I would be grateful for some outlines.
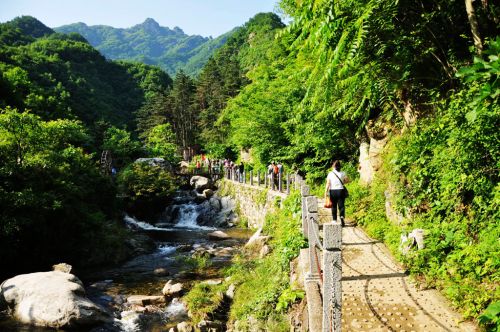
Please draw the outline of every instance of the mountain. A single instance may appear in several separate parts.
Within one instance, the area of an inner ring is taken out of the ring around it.
[[[24,16],[0,25],[0,108],[10,106],[22,110],[29,110],[45,119],[70,118],[80,119],[86,124],[90,125],[101,119],[115,125],[133,127],[133,115],[150,96],[171,86],[173,80],[159,68],[144,64],[108,60],[77,33],[63,34],[55,32],[33,17]]]
[[[131,60],[159,66],[170,74],[174,74],[180,69],[191,75],[197,75],[214,51],[223,45],[232,32],[224,34],[214,39],[195,35],[187,35],[178,27],[170,28],[160,26],[153,18],[148,18],[142,23],[125,29],[102,25],[89,26],[84,23],[77,23],[58,27],[53,30],[62,33],[78,33],[87,39],[89,43],[109,59],[118,59]]]

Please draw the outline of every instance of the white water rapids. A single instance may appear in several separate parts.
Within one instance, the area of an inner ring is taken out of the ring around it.
[[[179,206],[179,216],[177,219],[177,223],[173,224],[173,228],[156,227],[146,222],[137,219],[128,215],[125,215],[124,220],[126,224],[134,228],[138,228],[143,230],[156,231],[171,231],[180,229],[184,229],[188,231],[193,231],[206,230],[204,231],[216,230],[216,228],[212,227],[198,225],[196,221],[200,213],[197,208],[197,205],[193,204],[184,204]]]

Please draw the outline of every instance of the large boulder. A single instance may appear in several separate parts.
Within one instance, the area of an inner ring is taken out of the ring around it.
[[[267,243],[270,238],[271,237],[267,236],[261,235],[262,231],[262,228],[259,228],[252,236],[245,245],[245,249],[246,248],[254,252],[259,253],[262,257],[268,254],[269,252],[269,248],[267,245]]]
[[[165,296],[172,296],[180,294],[183,291],[184,287],[182,283],[176,283],[174,284],[172,280],[169,280],[165,285],[162,290],[162,294]]]
[[[165,300],[163,296],[159,296],[141,295],[132,295],[127,298],[127,302],[131,304],[135,304],[141,306],[153,304],[160,304],[165,302]]]
[[[204,189],[211,189],[212,185],[211,180],[205,177],[201,176],[192,176],[190,180],[190,184],[198,193],[202,193]]]
[[[135,160],[135,163],[145,163],[151,166],[157,166],[169,171],[173,171],[173,167],[172,166],[169,162],[162,158],[140,158]]]
[[[221,209],[221,205],[220,201],[218,197],[211,197],[209,201],[209,203],[213,210],[217,211],[218,213]]]
[[[85,290],[80,280],[74,275],[58,271],[42,272],[20,275],[4,281],[0,287],[0,297],[4,300],[13,316],[23,323],[27,324],[57,328],[69,328],[84,325],[92,325],[109,321],[110,317],[104,310],[85,297]]]
[[[236,207],[236,201],[229,196],[225,196],[220,199],[221,209],[221,210],[225,211],[229,211],[229,210],[233,211]]]
[[[210,240],[216,240],[214,241],[220,240],[224,240],[232,238],[227,234],[221,231],[215,231],[213,232],[207,234],[207,235]]]

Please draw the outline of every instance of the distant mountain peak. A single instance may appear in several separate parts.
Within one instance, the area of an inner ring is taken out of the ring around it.
[[[142,24],[142,25],[147,26],[156,27],[160,27],[159,23],[152,18],[147,18]]]
[[[161,27],[157,21],[156,21],[152,18],[148,18],[143,22],[144,23],[138,24],[129,29],[137,30],[138,29],[146,31],[148,33],[155,35],[161,34],[162,32],[165,28]],[[167,30],[169,30],[168,27]]]
[[[54,33],[54,31],[48,27],[44,25],[44,24],[34,17],[30,16],[21,16],[16,18],[6,23],[12,26],[19,28],[23,34],[25,34],[35,38],[37,38]]]
[[[184,32],[180,27],[176,26],[173,28],[173,32],[174,31],[181,34],[185,34]]]

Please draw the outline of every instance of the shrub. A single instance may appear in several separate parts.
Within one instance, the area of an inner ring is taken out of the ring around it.
[[[127,206],[127,210],[137,216],[150,216],[164,207],[166,202],[177,187],[174,176],[168,171],[159,166],[150,165],[146,163],[133,163],[120,173],[118,177],[118,184],[121,192],[126,198]]]

